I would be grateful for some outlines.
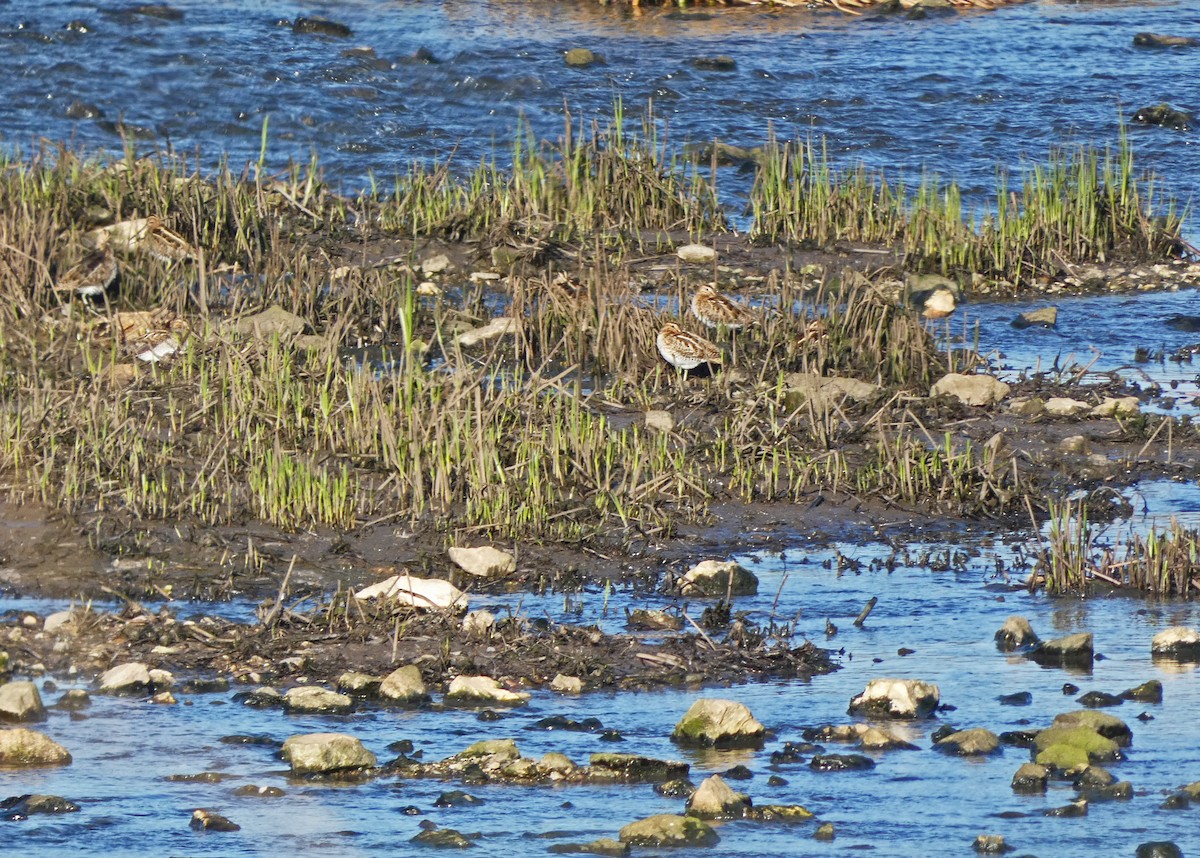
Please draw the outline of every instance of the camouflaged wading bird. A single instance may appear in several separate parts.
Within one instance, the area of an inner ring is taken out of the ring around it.
[[[726,328],[734,330],[757,321],[755,314],[718,291],[710,283],[700,287],[691,299],[690,308],[693,315],[709,328]]]
[[[70,292],[79,297],[89,299],[103,299],[119,280],[120,274],[119,266],[109,244],[107,233],[102,233],[97,247],[61,276],[54,285],[57,291]]]
[[[152,215],[146,219],[146,223],[137,238],[136,245],[139,250],[143,250],[155,257],[167,262],[179,262],[197,259],[197,250],[183,237],[165,225],[160,217]]]
[[[689,371],[703,364],[721,365],[723,357],[719,349],[706,339],[682,329],[675,322],[668,322],[662,327],[657,336],[657,347],[660,354],[667,362],[680,371]]]

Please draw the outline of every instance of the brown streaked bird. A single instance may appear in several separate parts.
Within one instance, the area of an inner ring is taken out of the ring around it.
[[[118,280],[120,275],[119,266],[107,240],[107,233],[101,233],[102,237],[97,247],[60,277],[54,287],[60,291],[69,291],[80,297],[89,299],[102,298]]]
[[[702,364],[721,364],[723,357],[719,349],[706,339],[682,329],[675,322],[669,322],[662,327],[657,336],[657,348],[664,359],[677,369],[687,371],[695,368]]]
[[[700,287],[691,299],[690,310],[706,327],[737,329],[745,325],[753,323],[757,320],[755,314],[718,291],[710,283]]]
[[[160,217],[151,215],[146,219],[146,223],[137,240],[137,247],[166,262],[177,262],[193,260],[197,255],[196,249],[183,237],[165,225]]]

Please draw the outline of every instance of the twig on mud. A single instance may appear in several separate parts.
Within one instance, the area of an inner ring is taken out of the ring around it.
[[[704,640],[714,652],[718,651],[718,647],[707,634],[689,615],[686,611],[682,613],[683,616],[701,636]]]
[[[288,584],[297,560],[297,555],[293,554],[287,570],[281,584],[276,598],[272,606],[264,617],[261,623],[261,631],[270,631],[278,621],[280,615]]]

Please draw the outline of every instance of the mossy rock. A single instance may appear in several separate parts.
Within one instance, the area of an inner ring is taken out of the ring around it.
[[[1108,761],[1120,759],[1120,752],[1117,743],[1086,726],[1057,726],[1042,731],[1034,738],[1034,746],[1039,752],[1056,745],[1065,745],[1077,748],[1085,753],[1091,761]]]
[[[639,846],[654,847],[710,846],[719,842],[719,837],[710,825],[695,817],[663,814],[632,822],[620,829],[619,838],[621,842]]]
[[[1126,723],[1119,718],[1108,713],[1091,710],[1079,710],[1061,714],[1054,719],[1052,728],[1064,726],[1084,726],[1115,742],[1119,747],[1128,747],[1132,741],[1132,732]]]
[[[1036,764],[1061,772],[1067,772],[1085,768],[1089,763],[1089,757],[1086,751],[1076,746],[1061,743],[1048,746],[1036,755]]]
[[[512,760],[521,757],[514,739],[499,739],[497,740],[485,740],[474,743],[457,755],[460,758],[495,757],[505,760]]]
[[[764,805],[760,806],[749,806],[744,812],[744,818],[760,821],[779,822],[797,822],[806,821],[813,818],[814,814],[806,808],[800,805]]]
[[[654,782],[667,781],[686,777],[690,768],[689,764],[673,761],[667,761],[630,754],[608,753],[596,753],[591,755],[589,760],[592,777],[609,777],[632,782]]]

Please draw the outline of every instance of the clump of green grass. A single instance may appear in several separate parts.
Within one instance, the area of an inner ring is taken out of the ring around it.
[[[1200,589],[1200,531],[1185,527],[1174,517],[1165,528],[1153,528],[1146,534],[1132,534],[1128,539],[1113,546],[1101,547],[1096,529],[1089,520],[1085,501],[1051,503],[1048,537],[1038,555],[1030,581],[1031,589],[1042,585],[1049,593],[1090,595],[1099,587],[1107,589],[1113,587],[1165,596],[1193,597]]]
[[[1131,148],[1123,134],[1117,150],[1100,153],[1087,147],[1051,150],[1047,162],[1024,171],[1019,191],[1009,190],[1010,178],[1003,173],[997,176],[997,191],[981,221],[964,210],[958,185],[927,174],[912,188],[860,166],[840,171],[831,166],[824,146],[811,141],[781,144],[772,139],[759,169],[751,199],[755,217],[754,233],[768,238],[825,245],[840,240],[896,247],[910,270],[975,273],[1006,278],[1017,284],[1053,270],[1055,262],[1103,261],[1112,258],[1161,258],[1178,251],[1183,216],[1171,200],[1161,201],[1156,179],[1136,173]]]

